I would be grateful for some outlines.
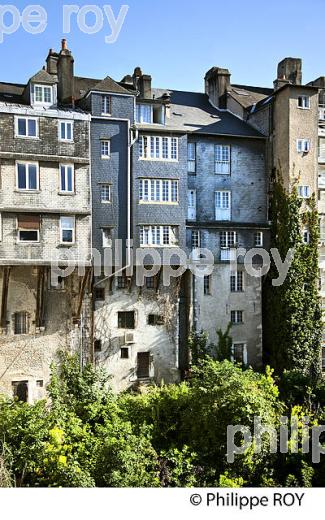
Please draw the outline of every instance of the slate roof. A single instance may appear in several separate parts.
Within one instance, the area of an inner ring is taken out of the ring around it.
[[[227,135],[245,137],[257,137],[264,138],[262,134],[234,115],[224,110],[218,110],[212,106],[206,94],[182,91],[173,91],[166,89],[152,89],[156,99],[161,97],[166,92],[170,94],[171,100],[170,118],[166,118],[166,125],[155,125],[154,128],[158,130],[180,131],[186,133],[197,133],[209,135]],[[152,125],[138,124],[139,129],[153,129]]]
[[[241,85],[231,85],[229,93],[239,104],[245,108],[247,108],[259,102],[268,97],[273,93],[273,89],[258,87],[249,86]]]
[[[43,83],[54,84],[58,82],[57,76],[49,74],[46,70],[42,69],[34,75],[29,81],[34,83],[36,82]]]
[[[75,99],[78,100],[84,97],[90,90],[94,91],[103,92],[108,92],[120,94],[131,94],[128,90],[124,88],[116,82],[108,75],[104,80],[88,78],[80,77],[75,77],[74,82]]]

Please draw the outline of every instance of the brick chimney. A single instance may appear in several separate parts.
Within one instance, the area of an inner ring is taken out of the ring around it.
[[[58,59],[59,55],[52,49],[50,49],[46,61],[46,65],[47,63],[46,69],[48,73],[53,75],[57,75],[57,69]]]
[[[299,58],[295,58],[287,57],[280,61],[277,68],[277,78],[274,82],[274,86],[275,90],[276,90],[285,84],[301,85],[302,81],[302,60]]]
[[[133,80],[133,84],[136,89],[140,92],[140,97],[146,99],[151,99],[152,95],[151,85],[152,83],[152,77],[149,75],[144,75],[140,67],[136,67],[134,70],[133,77],[132,75]]]
[[[213,67],[205,74],[205,92],[208,96],[211,103],[218,108],[227,108],[227,92],[230,86],[230,79],[231,75],[228,69],[221,68],[217,67]]]
[[[58,56],[57,68],[58,80],[58,99],[60,103],[67,104],[73,104],[74,84],[74,59],[71,52],[67,47],[67,43],[66,39],[63,39],[62,42],[61,50]]]

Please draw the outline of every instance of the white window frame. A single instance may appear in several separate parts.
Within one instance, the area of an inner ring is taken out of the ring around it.
[[[245,289],[244,283],[245,279],[244,275],[244,271],[234,271],[230,273],[230,288],[232,293],[240,293],[244,292],[244,287]],[[242,275],[241,276],[241,289],[238,289],[239,285],[239,278],[238,274]],[[232,281],[233,277],[235,280],[235,285],[234,283],[235,290],[232,290]]]
[[[310,197],[310,186],[308,185],[299,185],[298,188],[298,194],[299,198],[305,199],[309,199]]]
[[[178,247],[178,226],[166,225],[139,225],[139,233],[140,247]],[[175,237],[173,242],[172,237]],[[167,243],[166,238],[169,238]]]
[[[247,355],[247,343],[243,341],[237,341],[232,344],[232,348],[231,361],[234,362],[235,362],[235,355],[234,357],[235,346],[240,345],[244,346],[243,347],[243,364],[246,365],[247,365],[248,360]]]
[[[231,191],[229,190],[219,190],[215,191],[215,219],[218,221],[227,221],[231,220]],[[226,218],[217,218],[217,210],[219,210],[219,212],[223,211]],[[217,201],[218,195],[216,194],[220,194],[220,202],[221,202],[220,206],[217,206]],[[226,197],[228,200],[228,202],[227,206],[225,206]],[[228,194],[227,198],[226,196],[223,194]]]
[[[231,175],[231,145],[226,145],[216,144],[214,147],[214,151],[215,155],[214,159],[215,165],[215,174],[226,175]]]
[[[303,242],[305,244],[309,244],[310,242],[310,232],[308,226],[304,227],[302,234]]]
[[[196,144],[195,142],[188,142],[187,147],[187,153],[188,169],[188,173],[192,173],[192,174],[196,173],[196,159],[197,155]]]
[[[70,194],[70,195],[75,193],[75,177],[74,164],[69,164],[63,163],[59,165],[59,180],[60,186],[59,193],[62,194]],[[65,182],[66,188],[68,185],[68,169],[71,168],[72,182],[72,190],[64,189],[63,190],[62,183],[62,168],[64,171]]]
[[[74,122],[69,120],[59,120],[58,125],[58,135],[59,141],[66,142],[73,142],[74,140]],[[71,125],[71,138],[63,137],[62,127],[64,128],[64,132],[66,136],[67,135],[67,131],[68,125]]]
[[[15,116],[15,138],[24,139],[39,139],[39,118],[35,117],[17,116]],[[35,136],[31,135],[28,134],[28,121],[35,121],[36,125],[36,134]],[[26,122],[26,135],[23,135],[19,134],[19,120],[25,120]]]
[[[20,192],[35,192],[39,191],[39,164],[38,162],[28,161],[22,161],[18,160],[20,161],[16,161],[16,190]],[[19,184],[18,167],[20,165],[25,165],[26,169],[26,188],[19,188]],[[36,188],[30,188],[29,175],[27,175],[28,167],[31,166],[36,166],[36,179],[37,183]]]
[[[203,291],[205,296],[207,295],[211,295],[211,283],[212,279],[211,274],[209,275],[204,275],[203,282]]]
[[[297,139],[296,144],[298,153],[308,153],[310,150],[311,146],[310,139],[306,139],[304,138],[302,139]]]
[[[34,84],[33,89],[33,104],[36,105],[46,106],[50,106],[54,104],[53,99],[54,101],[54,94],[53,87],[52,85],[38,84]],[[51,93],[51,100],[49,101],[45,101],[45,89],[49,89]],[[42,99],[41,101],[36,99],[36,91],[37,89],[41,89],[42,93]]]
[[[227,249],[236,247],[238,240],[238,236],[236,231],[220,231],[220,247],[223,249]]]
[[[107,204],[111,203],[111,199],[112,193],[111,184],[107,183],[102,183],[100,186],[100,199],[101,203],[106,204]],[[108,190],[108,199],[103,198],[103,189]]]
[[[200,230],[196,229],[192,229],[191,232],[191,249],[194,250],[200,248],[200,242],[201,244],[200,235]]]
[[[110,116],[112,112],[112,97],[109,95],[102,95],[101,102],[101,112],[103,116]]]
[[[101,158],[105,160],[110,159],[111,155],[111,144],[109,139],[101,139],[100,143],[101,149]],[[105,151],[104,149],[106,145],[108,153],[102,153]]]
[[[136,123],[141,124],[153,124],[153,105],[142,103],[140,103],[136,105]],[[147,112],[146,116],[147,115],[149,115],[149,122],[142,112],[145,108]]]
[[[255,231],[254,234],[254,247],[262,247],[263,245],[263,232],[261,231]]]
[[[35,229],[28,229],[28,230],[21,228],[18,227],[18,224],[17,227],[17,243],[22,244],[36,244],[40,242],[40,230],[39,228]],[[21,240],[20,237],[20,232],[22,231],[28,231],[37,232],[37,239],[35,240]]]
[[[139,181],[139,196],[138,194],[140,204],[170,204],[175,205],[179,204],[179,179],[158,179],[156,178],[152,179],[144,178],[140,178]]]
[[[112,228],[108,227],[104,227],[101,229],[102,239],[102,248],[105,249],[112,248]],[[109,236],[107,236],[107,233],[109,233]]]
[[[60,229],[60,244],[63,245],[70,246],[74,244],[75,244],[76,236],[76,217],[74,216],[68,215],[66,216],[60,216],[60,221],[59,225]],[[67,230],[65,231],[71,231],[72,229],[72,241],[66,242],[68,241],[63,241],[63,231]],[[72,219],[73,221],[73,226],[71,227],[63,227],[62,223],[64,219]]]
[[[244,322],[244,311],[242,310],[232,310],[230,311],[231,317],[231,323],[236,325],[237,324],[243,324]],[[234,316],[234,320],[232,319]],[[240,317],[241,319],[238,318]]]
[[[139,139],[139,160],[161,161],[168,162],[178,162],[179,152],[179,138],[172,136],[154,136],[142,135]]]
[[[297,101],[297,105],[299,109],[305,109],[303,110],[310,109],[310,96],[306,95],[299,95]],[[300,102],[301,99],[301,105],[299,104]]]

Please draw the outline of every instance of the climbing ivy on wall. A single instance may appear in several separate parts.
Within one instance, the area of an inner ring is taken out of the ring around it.
[[[273,261],[269,272],[264,282],[263,300],[264,314],[264,341],[265,361],[273,366],[279,375],[284,370],[295,370],[306,376],[316,379],[320,374],[320,356],[322,328],[320,300],[318,293],[318,252],[319,232],[317,206],[314,197],[309,198],[304,208],[295,185],[289,194],[284,187],[277,172],[274,176],[271,204],[271,248],[277,248],[283,261],[289,249],[293,248],[295,252],[293,260],[284,283],[278,287],[272,285],[272,279],[278,278],[278,271]],[[304,243],[303,236],[304,226],[309,232],[309,243]]]

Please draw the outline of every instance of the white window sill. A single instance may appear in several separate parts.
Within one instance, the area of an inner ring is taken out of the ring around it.
[[[113,115],[110,113],[101,113],[101,116],[104,117],[110,117]]]
[[[16,188],[14,191],[14,192],[22,194],[36,194],[41,193],[41,191],[40,189],[32,190],[24,189],[20,189]]]
[[[73,191],[71,192],[59,191],[58,194],[60,196],[74,196],[77,194]]]
[[[112,158],[109,156],[101,155],[101,159],[106,160],[108,160]]]
[[[297,106],[298,109],[303,110],[310,110],[310,107],[303,107]]]
[[[39,136],[29,136],[15,135],[15,138],[20,139],[28,139],[37,140],[35,141],[40,140]]]
[[[157,158],[153,158],[139,157],[139,161],[147,161],[160,162],[164,162],[177,163],[180,161],[177,159],[173,159]]]
[[[16,244],[19,245],[40,245],[40,241],[21,241],[17,240]]]
[[[163,205],[178,206],[179,204],[179,202],[175,202],[157,201],[141,201],[143,200],[139,201],[139,204],[148,205],[148,204],[159,205]]]
[[[75,245],[75,242],[68,243],[64,243],[60,242],[57,247],[70,247]]]
[[[59,138],[59,142],[65,143],[68,144],[74,144],[74,140],[73,139],[71,140],[67,139],[63,139]]]
[[[107,201],[101,200],[101,203],[104,204],[111,204],[111,201]]]
[[[172,244],[168,245],[164,244],[165,245],[158,244],[160,245],[154,244],[140,244],[140,247],[143,248],[177,248],[180,246],[177,244]]]

